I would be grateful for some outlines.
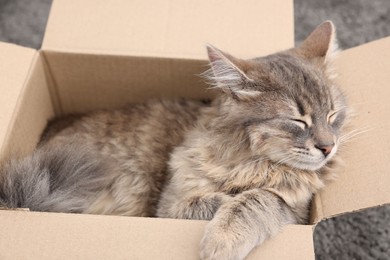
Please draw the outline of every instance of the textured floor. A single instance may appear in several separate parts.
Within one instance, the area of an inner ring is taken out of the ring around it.
[[[296,43],[300,43],[315,26],[328,19],[334,21],[337,28],[339,44],[341,48],[345,49],[390,35],[390,0],[335,0],[321,1],[295,0]],[[316,228],[314,237],[317,259],[374,259],[390,259],[390,205],[378,208],[367,210],[330,219],[319,224]],[[48,13],[50,8],[51,0],[0,0],[0,41],[12,42],[21,45],[36,48],[40,48]]]
[[[2,41],[16,43],[16,44],[37,49],[40,48],[52,0],[0,0],[0,40]]]

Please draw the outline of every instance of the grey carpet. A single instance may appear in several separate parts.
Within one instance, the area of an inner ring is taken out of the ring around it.
[[[337,28],[339,43],[342,49],[348,48],[390,35],[390,0],[333,0],[323,1],[295,0],[295,4],[296,43],[301,42],[315,26],[328,19],[334,21]],[[321,223],[316,227],[314,237],[317,259],[390,259],[390,205],[378,208],[371,209],[330,219]],[[0,40],[38,49],[41,45],[43,35],[51,0],[0,0]]]
[[[41,45],[47,20],[52,0],[0,0],[0,40],[2,41],[9,42],[28,47],[39,49]]]

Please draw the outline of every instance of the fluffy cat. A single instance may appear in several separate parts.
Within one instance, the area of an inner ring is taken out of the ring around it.
[[[48,127],[37,150],[31,156],[20,161],[12,160],[4,164],[1,170],[0,189],[0,204],[9,207],[28,207],[33,210],[70,212],[210,220],[201,243],[201,259],[242,259],[256,246],[276,234],[287,224],[305,224],[308,220],[309,205],[313,195],[334,177],[334,157],[341,143],[340,137],[347,118],[347,108],[344,95],[333,81],[331,64],[335,50],[334,25],[328,21],[318,26],[299,47],[264,57],[247,60],[238,59],[211,46],[207,47],[211,68],[205,75],[220,95],[210,103],[190,100],[151,100],[145,103],[132,105],[122,109],[101,111],[54,121]]]

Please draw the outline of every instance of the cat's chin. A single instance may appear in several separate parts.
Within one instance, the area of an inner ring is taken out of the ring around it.
[[[286,163],[286,165],[290,166],[290,167],[302,170],[312,171],[316,171],[320,169],[325,166],[328,160],[329,159],[324,159],[318,162],[312,161],[298,161]]]
[[[299,157],[295,157],[295,160],[292,160],[288,162],[286,162],[286,165],[288,165],[291,167],[302,170],[316,171],[319,170],[325,166],[333,157],[336,154],[337,148],[334,148],[332,152],[327,156],[326,157],[322,155],[318,154],[315,155],[310,157],[310,158],[298,156]]]
[[[324,156],[320,156],[314,157],[314,156],[310,158],[298,156],[294,156],[289,160],[277,158],[272,158],[272,155],[269,159],[277,165],[283,165],[296,169],[308,171],[316,171],[320,169],[325,166],[328,161],[333,157],[333,153],[331,155],[325,158]],[[286,162],[280,163],[280,162],[284,160]]]

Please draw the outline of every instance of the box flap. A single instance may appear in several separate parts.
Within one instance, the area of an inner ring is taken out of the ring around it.
[[[43,130],[46,126],[48,119],[51,119],[54,115],[53,102],[49,91],[50,87],[48,81],[48,76],[45,72],[43,59],[41,55],[37,54],[35,57],[25,81],[24,86],[21,90],[17,101],[14,105],[13,117],[8,127],[6,139],[2,147],[3,156],[18,156],[26,153],[30,153],[36,146],[41,136]]]
[[[286,260],[306,260],[315,259],[313,237],[313,226],[309,225],[288,225],[282,232],[272,239],[267,241],[262,245],[251,252],[245,260],[256,260],[260,259],[279,260],[285,259]]]
[[[26,84],[27,78],[31,70],[37,55],[37,51],[33,49],[27,48],[5,43],[0,43],[0,69],[1,73],[0,82],[0,102],[1,106],[0,121],[0,155],[3,155],[5,147],[4,143],[9,139],[10,131],[10,126],[15,120],[16,108],[20,103],[21,94]]]
[[[120,54],[139,56],[170,57],[178,57],[198,59],[205,59],[204,47],[207,42],[211,43],[240,57],[248,57],[259,56],[292,47],[294,43],[293,14],[293,2],[289,0],[252,0],[238,2],[234,0],[222,1],[218,0],[198,1],[165,0],[161,1],[145,0],[116,0],[112,1],[100,0],[54,0],[51,11],[42,47],[43,50],[56,50],[89,53]]]
[[[0,236],[0,258],[5,260],[12,259],[36,259],[113,259],[185,259],[199,259],[199,244],[207,221],[199,221],[108,216],[47,213],[16,211],[0,211],[0,225],[3,234],[8,236]],[[314,259],[314,252],[312,244],[312,226],[288,226],[285,231],[274,239],[267,242],[260,248],[251,253],[249,259]]]
[[[390,203],[390,176],[389,172],[390,144],[390,37],[358,47],[344,51],[339,56],[336,64],[341,87],[345,90],[349,103],[354,110],[353,129],[358,132],[364,131],[350,141],[342,151],[345,164],[344,169],[339,178],[321,192],[319,201],[323,217],[329,217],[342,213],[380,205]]]

